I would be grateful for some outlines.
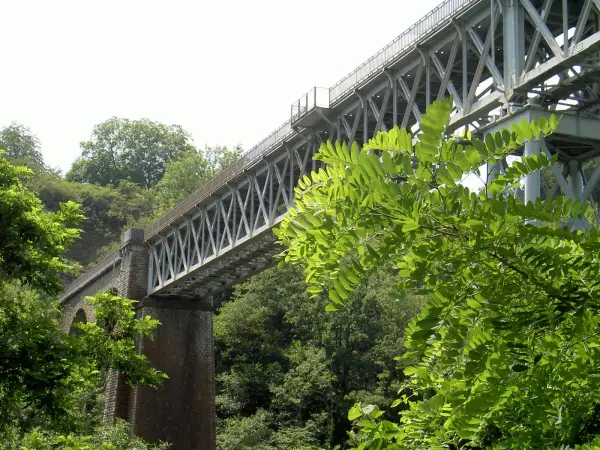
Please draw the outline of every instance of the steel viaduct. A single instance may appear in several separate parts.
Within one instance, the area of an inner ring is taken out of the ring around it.
[[[556,185],[548,192],[542,192],[539,173],[528,177],[521,193],[525,201],[559,192],[586,201],[600,178],[600,170],[584,170],[587,163],[600,155],[600,0],[446,0],[330,89],[314,88],[292,105],[289,119],[220,174],[146,229],[129,229],[123,236],[120,249],[107,257],[63,291],[64,328],[68,330],[74,320],[93,320],[93,313],[83,299],[99,290],[114,289],[121,295],[140,300],[139,313],[156,317],[162,322],[153,341],[140,341],[140,351],[169,376],[162,391],[140,387],[130,390],[118,373],[112,373],[108,382],[106,421],[118,416],[132,423],[135,433],[151,441],[164,440],[171,442],[174,449],[215,449],[214,369],[212,329],[213,295],[273,264],[273,255],[278,252],[271,231],[293,203],[293,190],[299,177],[317,167],[313,155],[322,141],[338,139],[363,143],[380,131],[396,125],[415,130],[428,103],[444,96],[454,95],[452,129],[467,128],[481,134],[518,120],[559,112],[564,115],[557,133],[542,142],[527,144],[524,153],[559,153],[559,161],[553,169]]]

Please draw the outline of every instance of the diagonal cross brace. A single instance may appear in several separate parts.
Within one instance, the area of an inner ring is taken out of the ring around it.
[[[409,89],[408,86],[402,77],[398,77],[398,82],[407,100],[406,108],[400,128],[407,128],[411,110],[414,115],[417,122],[420,122],[420,111],[415,101],[417,95],[424,66],[423,64],[419,64],[417,70],[414,80],[412,89]]]
[[[450,79],[452,72],[452,68],[454,64],[459,44],[460,41],[458,39],[454,41],[449,58],[446,68],[445,69],[436,54],[432,54],[431,58],[442,80],[438,94],[437,99],[440,100],[444,97],[446,90],[454,97],[454,101],[460,110],[463,107],[461,99],[454,85]]]
[[[544,20],[540,16],[530,0],[521,0],[522,5],[527,12],[529,16],[535,24],[536,28],[549,46],[551,50],[557,58],[561,59],[564,55],[563,51],[560,47],[556,41],[554,37],[548,28]]]
[[[504,80],[499,70],[486,50],[490,48],[492,31],[491,28],[484,44],[481,40],[478,34],[471,28],[469,28],[468,32],[478,53],[480,58],[484,58],[485,64],[490,72],[496,86],[500,87],[504,85]],[[499,14],[494,14],[494,29],[497,25],[499,20]]]
[[[375,128],[373,132],[373,137],[375,137],[380,130],[387,131],[387,128],[383,122],[385,115],[385,111],[387,110],[387,106],[391,90],[389,84],[386,88],[382,102],[381,108],[378,108],[374,101],[370,98],[368,99],[368,103],[377,121]]]

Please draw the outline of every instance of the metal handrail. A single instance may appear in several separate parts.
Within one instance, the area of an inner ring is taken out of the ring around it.
[[[484,0],[446,0],[421,19],[353,71],[330,88],[330,105],[353,92],[359,84],[379,72],[406,51],[411,50],[413,45],[422,38],[434,32],[469,7]]]
[[[119,248],[105,257],[67,287],[61,295],[61,299],[65,299],[73,294],[89,283],[105,273],[110,269],[121,262],[120,250]]]
[[[290,122],[293,123],[301,116],[316,107],[329,108],[329,93],[327,88],[318,87],[314,87],[310,90],[291,105],[291,115]]]

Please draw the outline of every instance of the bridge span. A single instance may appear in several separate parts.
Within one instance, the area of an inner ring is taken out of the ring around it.
[[[167,439],[175,443],[175,448],[214,448],[214,386],[212,352],[212,296],[272,264],[277,249],[270,229],[277,224],[293,201],[293,190],[299,178],[318,167],[312,157],[322,141],[339,139],[363,143],[378,132],[397,125],[415,131],[428,103],[451,94],[454,98],[452,129],[464,127],[481,134],[516,120],[559,112],[564,115],[558,132],[540,143],[528,144],[524,150],[528,154],[543,152],[559,153],[559,161],[553,171],[556,186],[544,193],[539,174],[527,178],[522,195],[526,201],[561,191],[567,196],[588,200],[600,177],[600,169],[588,170],[585,165],[600,155],[600,0],[446,0],[330,89],[314,88],[292,104],[289,118],[257,145],[179,205],[145,229],[128,230],[118,251],[108,256],[64,291],[65,328],[83,306],[82,298],[100,289],[115,288],[120,294],[141,300],[141,312],[156,316],[164,323],[153,342],[142,342],[139,349],[171,377],[161,392],[127,388],[115,373],[108,397],[108,420],[116,414],[132,422],[137,433],[151,440]]]

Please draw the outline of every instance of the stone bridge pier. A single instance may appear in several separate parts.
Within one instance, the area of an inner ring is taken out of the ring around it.
[[[138,316],[149,316],[160,321],[161,325],[155,330],[153,339],[139,339],[139,351],[146,356],[152,365],[168,375],[162,388],[154,389],[144,386],[129,388],[122,377],[117,374],[112,374],[107,395],[107,416],[120,417],[132,424],[135,434],[151,442],[165,441],[170,443],[174,450],[216,449],[216,422],[214,382],[214,359],[212,317],[213,311],[212,297],[202,298],[180,298],[169,296],[157,297],[147,296],[148,280],[148,249],[144,242],[144,229],[129,229],[124,234],[121,245],[121,267],[118,284],[118,295],[140,301],[137,311]]]
[[[116,418],[122,418],[132,424],[135,434],[150,442],[169,442],[174,450],[212,450],[216,448],[216,422],[214,380],[214,360],[212,320],[213,308],[212,297],[200,298],[165,296],[157,297],[147,296],[148,284],[148,248],[144,242],[144,229],[129,229],[123,235],[120,249],[108,257],[66,290],[62,297],[64,309],[62,328],[69,332],[74,322],[94,320],[93,310],[86,304],[84,298],[99,291],[116,291],[120,296],[138,300],[137,309],[138,316],[150,316],[160,321],[161,325],[155,330],[153,339],[138,339],[138,350],[147,357],[152,365],[168,375],[162,388],[154,389],[144,386],[130,388],[122,375],[114,371],[108,375],[104,421],[109,424]]]

